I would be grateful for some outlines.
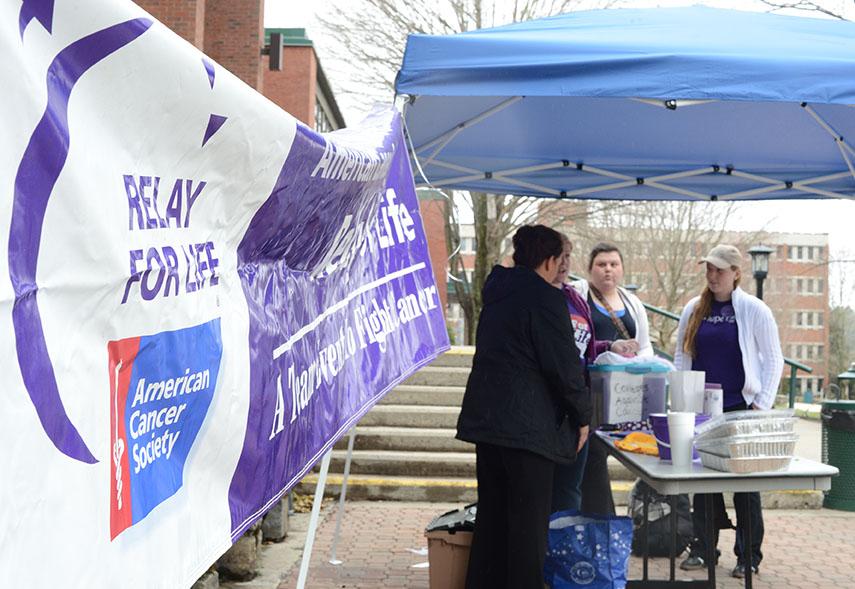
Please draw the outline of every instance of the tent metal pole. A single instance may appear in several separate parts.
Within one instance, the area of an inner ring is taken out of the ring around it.
[[[305,589],[306,582],[316,533],[319,521],[319,516],[332,453],[332,447],[324,455],[322,459],[320,471],[316,485],[315,494],[300,566],[296,589]]]
[[[507,99],[476,116],[472,118],[457,124],[456,126],[430,141],[417,147],[415,152],[420,152],[430,148],[444,141],[448,135],[452,135],[452,138],[464,129],[480,122],[498,112],[525,98],[521,96],[516,96]],[[438,154],[435,152],[432,157]]]
[[[586,188],[571,191],[567,191],[564,196],[568,198],[579,195],[583,195],[628,187],[637,185],[637,181],[633,180]]]
[[[855,199],[855,195],[850,195],[842,194],[837,192],[824,190],[812,187],[813,186],[806,186],[798,182],[793,183],[793,188],[803,192],[812,193],[836,199],[841,198],[850,200]]]
[[[712,196],[685,189],[671,186],[657,182],[654,182],[649,180],[645,180],[644,184],[665,191],[683,195],[692,198],[700,200],[710,200]]]
[[[468,174],[482,174],[484,173],[474,168],[470,168],[456,164],[451,163],[440,160],[434,160],[431,165],[461,172]]]
[[[630,100],[670,110],[675,110],[682,107],[700,105],[708,103],[719,102],[716,100],[701,100],[679,99],[668,100],[648,98],[637,98],[630,98]]]
[[[493,172],[494,176],[499,175],[503,177],[513,176],[513,175],[539,171],[568,167],[562,162],[550,162],[552,163],[533,165],[524,167],[501,170],[497,170]],[[574,164],[570,164],[569,168],[576,169]]]
[[[842,157],[843,157],[852,176],[855,178],[855,169],[849,155],[843,145],[843,141],[839,140],[835,142],[840,152]]]
[[[560,191],[547,187],[510,178],[503,176],[495,176],[494,174],[493,179],[499,181],[509,184],[540,191],[553,196],[561,196],[561,191]]]
[[[855,155],[855,150],[844,140],[843,136],[834,129],[824,118],[820,116],[810,104],[802,103],[804,110],[810,114],[818,124],[826,130],[834,139],[841,151],[843,156],[846,161],[851,173],[855,178],[855,171],[853,171],[853,166],[849,159],[843,151],[844,149],[852,155]]]
[[[332,542],[330,558],[329,563],[335,565],[339,565],[343,562],[338,559],[336,554],[337,548],[345,506],[347,487],[353,452],[356,433],[356,425],[349,431],[347,452],[340,492],[339,504],[336,517],[336,526]]]
[[[787,187],[785,183],[778,183],[780,184],[753,189],[718,195],[719,200],[732,200],[737,198],[757,195],[766,194],[786,189]]]
[[[474,180],[484,179],[484,174],[483,173],[479,174],[476,174],[437,181],[432,183],[432,186],[439,187],[457,183],[460,182],[466,182]]]

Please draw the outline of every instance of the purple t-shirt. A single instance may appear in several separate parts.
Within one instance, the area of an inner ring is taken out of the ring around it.
[[[706,372],[706,382],[721,384],[724,392],[723,404],[725,409],[744,402],[742,391],[745,381],[745,376],[738,336],[738,328],[732,301],[721,302],[713,301],[711,312],[701,323],[695,341],[696,350],[692,363],[692,370],[702,370]]]
[[[586,351],[591,340],[592,336],[592,330],[590,324],[583,313],[575,306],[570,298],[566,297],[565,298],[573,327],[575,342],[584,365],[586,362]]]

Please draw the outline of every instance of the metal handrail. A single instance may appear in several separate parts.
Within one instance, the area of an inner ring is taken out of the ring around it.
[[[792,410],[795,401],[797,372],[801,370],[807,373],[813,373],[813,368],[790,358],[784,357],[785,365],[790,366],[790,374],[788,380],[788,405]],[[655,306],[642,301],[643,306],[650,312],[677,321],[681,318],[679,315],[670,311]],[[673,356],[665,351],[658,348],[654,347],[654,351],[658,356],[663,357],[669,360],[673,360]],[[583,277],[571,274],[570,278],[577,280],[583,279]]]

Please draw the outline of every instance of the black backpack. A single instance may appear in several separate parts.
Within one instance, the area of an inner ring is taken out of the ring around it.
[[[648,534],[648,556],[670,556],[671,529],[670,516],[671,507],[666,496],[661,495],[639,478],[631,489],[629,500],[629,514],[633,522],[632,553],[637,556],[643,555],[644,538],[645,530]],[[676,495],[677,530],[676,555],[682,554],[690,544],[693,536],[693,530],[690,505],[688,494]],[[646,490],[648,498],[648,522],[644,522],[643,503]]]

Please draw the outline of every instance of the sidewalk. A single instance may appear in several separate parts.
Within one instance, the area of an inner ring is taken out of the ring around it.
[[[313,589],[397,588],[428,589],[426,544],[422,530],[435,515],[460,506],[434,503],[370,502],[347,503],[337,555],[344,563],[337,567],[328,563],[335,520],[336,503],[325,506],[317,536],[307,586]],[[843,588],[855,586],[855,532],[855,513],[826,510],[767,510],[765,514],[766,536],[764,542],[764,559],[754,585],[757,589]],[[296,583],[308,514],[298,514],[292,518],[292,532],[284,543],[264,546],[264,570],[262,576],[249,583],[220,583],[226,589],[293,589]],[[729,572],[736,562],[732,553],[733,531],[724,531],[719,545],[723,554],[717,573],[719,588],[736,589],[743,587],[742,581],[730,577]],[[651,559],[651,576],[661,578],[668,577],[668,558]],[[629,578],[641,578],[641,559],[632,557]],[[703,578],[703,573],[686,573],[678,569],[677,578]]]

